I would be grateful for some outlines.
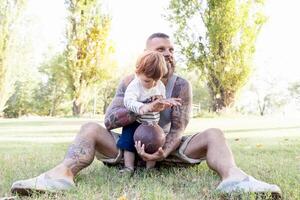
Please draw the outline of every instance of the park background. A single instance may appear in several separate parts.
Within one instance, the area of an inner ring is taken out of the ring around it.
[[[147,37],[154,32],[168,33],[175,42],[176,73],[189,80],[193,88],[193,118],[187,129],[186,135],[212,127],[221,128],[233,149],[240,167],[257,177],[281,185],[286,199],[297,199],[300,195],[299,187],[300,117],[300,62],[299,58],[300,28],[297,24],[300,17],[298,10],[300,4],[297,0],[277,1],[237,1],[231,0],[221,1],[133,0],[123,1],[43,0],[1,0],[0,5],[0,128],[0,165],[5,168],[0,173],[0,196],[9,195],[9,188],[13,180],[34,176],[53,166],[62,159],[68,143],[72,140],[83,123],[93,120],[103,124],[103,115],[113,96],[118,83],[125,75],[133,72],[137,56],[143,51]],[[71,198],[73,194],[82,199],[86,197],[108,199],[122,197],[132,199],[215,199],[213,189],[218,180],[217,176],[206,170],[206,166],[202,165],[187,172],[179,171],[183,184],[189,185],[191,191],[187,192],[179,188],[179,183],[174,183],[176,178],[167,178],[168,174],[177,172],[165,171],[161,174],[152,174],[156,181],[141,173],[137,178],[142,187],[136,188],[133,180],[129,184],[129,189],[124,189],[125,180],[112,179],[107,173],[110,169],[103,168],[101,172],[94,164],[78,178],[80,187],[76,194],[69,193],[66,198]],[[95,179],[94,175],[104,176],[104,180],[109,180],[109,185],[103,185],[102,180]],[[98,184],[98,188],[92,188],[86,176]],[[147,188],[147,182],[151,182],[153,189]],[[114,188],[110,186],[119,182],[123,183]],[[192,178],[201,175],[204,179],[200,180]],[[166,179],[165,186],[160,186],[160,182]],[[201,195],[196,194],[201,187]]]

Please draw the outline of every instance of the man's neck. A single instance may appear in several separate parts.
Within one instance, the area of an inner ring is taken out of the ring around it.
[[[166,86],[169,80],[170,80],[174,73],[173,73],[169,75],[165,78],[163,78],[165,77],[161,78],[161,80],[165,86]]]

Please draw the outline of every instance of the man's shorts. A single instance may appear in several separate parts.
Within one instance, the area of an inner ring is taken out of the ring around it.
[[[157,165],[176,166],[182,166],[180,167],[191,166],[197,164],[198,164],[202,161],[205,160],[205,157],[200,159],[195,159],[187,157],[184,153],[184,152],[187,147],[187,146],[191,140],[195,135],[187,135],[189,136],[184,136],[182,137],[180,146],[166,158],[162,161],[157,162]],[[123,155],[123,151],[119,149],[118,155],[114,158],[111,158],[104,155],[98,152],[95,153],[96,158],[104,163],[104,164],[109,165],[116,165],[123,164],[124,162]],[[117,143],[119,139],[120,135],[120,134],[111,131],[110,133],[111,133]],[[144,164],[142,160],[138,160],[137,158],[137,165],[142,165]],[[141,163],[143,164],[138,164]]]

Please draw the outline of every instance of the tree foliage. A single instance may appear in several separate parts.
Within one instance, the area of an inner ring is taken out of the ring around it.
[[[108,78],[108,72],[113,65],[110,61],[111,55],[114,51],[114,48],[108,39],[111,22],[111,16],[101,13],[99,4],[97,0],[85,1],[87,0],[67,0],[66,2],[69,12],[69,24],[67,30],[67,43],[66,56],[67,68],[66,73],[73,101],[73,115],[80,115],[84,113],[85,108],[92,96],[94,86],[104,80]]]
[[[62,105],[70,100],[70,93],[67,82],[68,83],[67,79],[65,75],[66,67],[66,63],[65,56],[61,54],[57,54],[59,55],[54,56],[51,60],[40,66],[39,70],[44,76],[43,80],[40,82],[38,87],[34,90],[35,108],[34,110],[36,114],[43,115],[55,116],[59,114],[66,114],[66,108]]]
[[[36,101],[33,97],[32,94],[33,90],[36,85],[36,83],[28,79],[26,80],[17,80],[14,85],[14,92],[12,96],[8,99],[6,108],[4,110],[4,116],[7,117],[11,118],[15,118],[32,113],[33,113],[33,108]]]
[[[244,87],[238,102],[235,106],[236,110],[241,113],[248,114],[258,114],[262,116],[269,114],[280,113],[284,113],[291,99],[287,86],[287,82],[274,76],[272,76],[270,71],[265,68],[259,68],[261,69],[256,71],[249,81],[246,87]],[[268,75],[266,78],[266,73]]]
[[[14,41],[14,33],[16,26],[16,22],[21,12],[24,8],[26,4],[26,0],[17,0],[13,1],[9,0],[1,0],[0,3],[0,117],[2,112],[5,108],[5,105],[7,101],[12,94],[14,86],[14,82],[16,81],[13,76],[14,76],[13,71],[13,65],[9,62],[8,57],[10,52],[12,52],[12,44]]]
[[[253,0],[246,0],[242,1],[234,0],[209,0],[205,1],[189,0],[171,0],[168,8],[170,12],[168,18],[176,30],[175,35],[176,42],[180,46],[181,52],[185,57],[189,68],[195,68],[200,69],[202,78],[207,81],[208,86],[212,102],[212,107],[213,111],[219,111],[224,108],[232,106],[234,102],[236,94],[245,83],[249,76],[252,63],[252,58],[255,51],[255,42],[259,32],[266,19],[261,10],[263,5],[263,1]]]
[[[201,105],[201,112],[204,111],[209,111],[210,107],[210,101],[208,92],[207,87],[204,81],[200,79],[199,78],[199,70],[197,69],[191,69],[177,68],[177,72],[182,76],[187,79],[191,83],[193,94],[193,104],[197,105]],[[194,114],[198,114],[200,113],[196,113]]]
[[[296,105],[295,109],[296,109],[300,110],[300,82],[298,81],[296,82],[294,82],[290,83],[290,85],[288,89],[292,99],[292,101],[294,101]]]
[[[107,111],[106,110],[111,102],[115,94],[116,90],[117,87],[121,78],[122,77],[117,77],[119,78],[113,78],[109,80],[103,82],[99,88],[98,95],[100,98],[102,105],[102,112],[103,114]]]
[[[292,82],[289,87],[290,88],[288,88],[291,94],[291,96],[299,101],[300,101],[300,82]]]

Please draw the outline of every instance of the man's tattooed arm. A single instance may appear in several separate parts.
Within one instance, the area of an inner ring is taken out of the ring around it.
[[[115,96],[109,106],[105,114],[105,118],[104,123],[107,129],[109,130],[127,125],[135,121],[136,119],[136,114],[130,111],[125,108],[123,100],[124,100],[124,94],[127,87],[129,83],[133,80],[134,76],[130,75],[125,78],[119,85],[116,92]]]
[[[163,148],[165,152],[165,156],[167,156],[173,151],[180,145],[181,135],[184,131],[189,121],[191,113],[192,101],[192,94],[191,87],[189,82],[182,78],[178,77],[175,83],[172,94],[172,97],[181,98],[182,100],[182,106],[179,106],[172,108],[171,119],[171,126],[170,131],[167,135],[165,144]]]

